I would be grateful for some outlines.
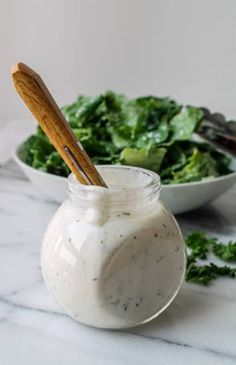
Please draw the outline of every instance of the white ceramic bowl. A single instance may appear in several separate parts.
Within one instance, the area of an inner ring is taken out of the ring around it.
[[[175,214],[183,213],[197,208],[215,199],[224,193],[236,183],[236,160],[234,158],[232,168],[235,172],[214,179],[197,182],[168,185],[162,185],[161,194],[161,199],[166,207],[167,207]],[[27,165],[21,158],[22,144],[17,149],[14,155],[14,158],[16,162],[20,167],[26,176],[42,191],[54,200],[60,203],[66,199],[67,195],[67,178],[43,172]]]

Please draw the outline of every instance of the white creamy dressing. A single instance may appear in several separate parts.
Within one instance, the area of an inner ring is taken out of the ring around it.
[[[171,302],[178,290],[183,278],[185,269],[185,258],[184,243],[178,227],[172,215],[157,201],[134,209],[131,200],[124,211],[110,211],[107,205],[109,198],[109,193],[107,189],[95,188],[86,197],[89,207],[85,209],[79,209],[77,202],[66,201],[59,209],[50,224],[45,235],[42,250],[42,271],[48,286],[59,303],[70,316],[86,324],[99,327],[110,328],[126,328],[142,323],[157,315]],[[114,175],[107,172],[105,179],[109,187],[115,186]],[[127,189],[127,185],[118,184],[118,190]],[[131,194],[128,188],[127,193],[127,202]]]

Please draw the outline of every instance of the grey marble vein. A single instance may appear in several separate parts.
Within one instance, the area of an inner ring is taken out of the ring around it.
[[[149,336],[140,334],[136,334],[136,336],[142,337],[146,339],[157,341],[165,343],[169,345],[177,346],[190,349],[193,349],[197,351],[210,352],[208,353],[213,354],[221,357],[224,359],[228,359],[236,361],[236,352],[235,354],[231,354],[214,350],[210,348],[206,347],[195,347],[186,343],[182,343],[177,341],[173,341],[166,339],[158,337]]]

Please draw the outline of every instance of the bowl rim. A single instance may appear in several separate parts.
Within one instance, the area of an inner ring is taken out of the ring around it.
[[[236,170],[226,175],[222,175],[211,179],[211,178],[204,180],[185,183],[175,184],[165,184],[161,183],[161,187],[167,189],[176,188],[187,187],[191,187],[195,186],[200,185],[200,186],[219,182],[220,181],[224,181],[226,180],[235,178],[235,183],[236,181]],[[57,175],[53,174],[40,170],[37,169],[29,165],[20,158],[19,154],[20,150],[23,146],[22,142],[15,150],[13,153],[13,158],[17,164],[23,166],[23,168],[27,168],[30,170],[34,171],[34,173],[41,175],[47,175],[49,179],[50,178],[63,180],[67,180],[67,177]],[[236,158],[231,158],[236,161]],[[98,166],[102,166],[104,165],[100,165]]]

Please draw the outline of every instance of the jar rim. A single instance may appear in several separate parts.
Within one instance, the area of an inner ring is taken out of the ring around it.
[[[89,208],[96,207],[100,209],[105,209],[107,212],[119,214],[123,211],[123,214],[130,214],[130,212],[136,212],[136,214],[144,214],[144,211],[152,207],[155,202],[159,199],[160,191],[160,179],[159,175],[151,171],[137,167],[122,165],[98,165],[96,167],[109,188],[91,185],[84,185],[79,182],[73,174],[68,176],[69,194],[71,200],[76,201],[80,207]]]
[[[109,192],[117,193],[118,191],[121,195],[124,190],[124,186],[120,186],[114,187],[112,183],[109,187],[109,182],[107,178],[106,174],[103,173],[109,170],[125,171],[127,178],[130,171],[134,175],[139,175],[145,178],[146,182],[142,184],[138,184],[136,179],[136,184],[127,184],[127,179],[125,186],[125,192],[136,192],[136,193],[147,190],[151,189],[152,190],[154,189],[156,193],[159,193],[161,188],[161,181],[160,176],[156,173],[152,171],[147,169],[134,166],[120,165],[112,165],[106,164],[108,165],[96,165],[97,170],[101,175],[109,188]],[[81,191],[86,192],[97,190],[103,192],[108,189],[100,186],[90,185],[81,184],[72,172],[68,177],[69,190],[74,193]]]

